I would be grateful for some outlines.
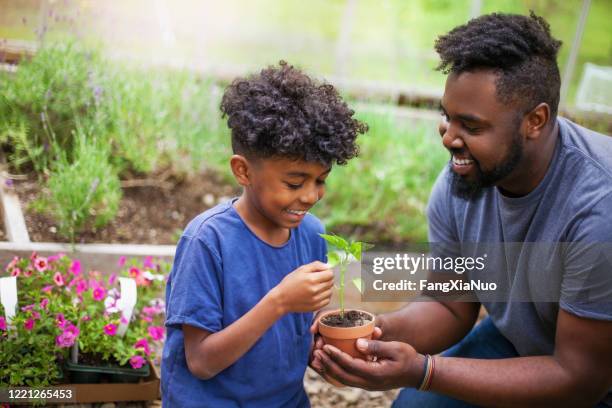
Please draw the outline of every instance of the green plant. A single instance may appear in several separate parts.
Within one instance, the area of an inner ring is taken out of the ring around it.
[[[69,159],[67,153],[61,152],[57,161],[53,163],[47,183],[49,194],[43,195],[33,204],[35,209],[41,212],[50,213],[58,223],[60,232],[69,237],[70,241],[74,243],[77,232],[81,230],[90,222],[96,227],[104,225],[113,218],[118,209],[121,193],[118,176],[109,161],[109,147],[79,131],[72,159]]]
[[[340,253],[333,251],[327,251],[328,263],[333,266],[339,266],[340,272],[338,291],[339,291],[340,313],[340,317],[344,319],[344,301],[345,279],[346,270],[352,255],[357,261],[361,261],[362,256],[362,252],[373,247],[372,244],[356,241],[351,241],[337,235],[319,234],[329,244],[338,249]],[[360,278],[355,278],[353,282],[360,292],[362,291],[362,283]]]
[[[156,263],[149,256],[142,262],[121,260],[122,275],[136,280],[138,298],[125,336],[121,336],[116,332],[120,324],[128,322],[118,308],[117,301],[120,296],[117,273],[106,276],[94,271],[84,273],[79,260],[60,254],[46,258],[33,253],[30,259],[15,257],[6,268],[6,274],[17,278],[18,296],[19,302],[17,312],[9,324],[0,313],[0,386],[32,386],[40,387],[56,384],[62,380],[62,362],[69,358],[72,349],[77,343],[81,354],[105,364],[130,365],[134,368],[140,368],[148,358],[153,359],[160,343],[164,336],[163,321],[164,306],[160,296],[163,291],[168,265],[164,263]]]

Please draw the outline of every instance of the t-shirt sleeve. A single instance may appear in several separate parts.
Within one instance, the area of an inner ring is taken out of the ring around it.
[[[449,200],[450,196],[448,177],[448,169],[444,169],[440,174],[435,182],[431,192],[426,211],[428,224],[428,236],[429,242],[459,242],[452,218],[452,211]]]
[[[448,170],[446,167],[439,175],[432,189],[427,207],[427,212],[429,251],[432,256],[438,257],[457,257],[461,255],[461,246],[459,241],[450,200],[451,196],[450,187],[448,179]]]
[[[192,237],[183,237],[179,243],[173,269],[169,283],[170,292],[168,298],[166,326],[179,326],[185,324],[212,332],[216,332],[222,329],[223,310],[222,305],[222,267],[219,255],[200,239]]]
[[[612,321],[612,228],[610,228],[610,214],[612,214],[612,193],[600,200],[584,218],[577,229],[571,243],[567,244],[565,259],[565,270],[561,290],[560,307],[566,311],[580,317],[602,320]]]

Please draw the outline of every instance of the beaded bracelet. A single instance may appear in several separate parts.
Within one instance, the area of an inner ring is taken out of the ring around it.
[[[419,391],[425,391],[429,390],[432,382],[435,365],[435,359],[431,355],[427,354],[426,356],[424,367],[424,374],[421,382],[418,388]]]

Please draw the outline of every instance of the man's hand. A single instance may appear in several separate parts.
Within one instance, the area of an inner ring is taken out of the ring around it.
[[[357,339],[357,348],[364,353],[374,357],[368,361],[353,358],[347,354],[330,345],[325,345],[322,350],[314,350],[315,359],[312,366],[322,375],[329,376],[347,385],[362,388],[368,390],[386,390],[401,387],[417,387],[423,374],[424,361],[425,357],[417,353],[414,348],[406,343],[398,342],[388,342],[373,340]]]

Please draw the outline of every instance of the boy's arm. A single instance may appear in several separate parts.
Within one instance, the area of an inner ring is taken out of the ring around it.
[[[300,267],[286,276],[282,281],[262,298],[253,308],[240,318],[225,328],[217,332],[213,333],[188,325],[183,324],[184,341],[187,364],[192,374],[202,379],[210,379],[242,357],[273,324],[286,313],[315,311],[327,305],[330,300],[333,283],[333,273],[326,264],[317,261]]]

